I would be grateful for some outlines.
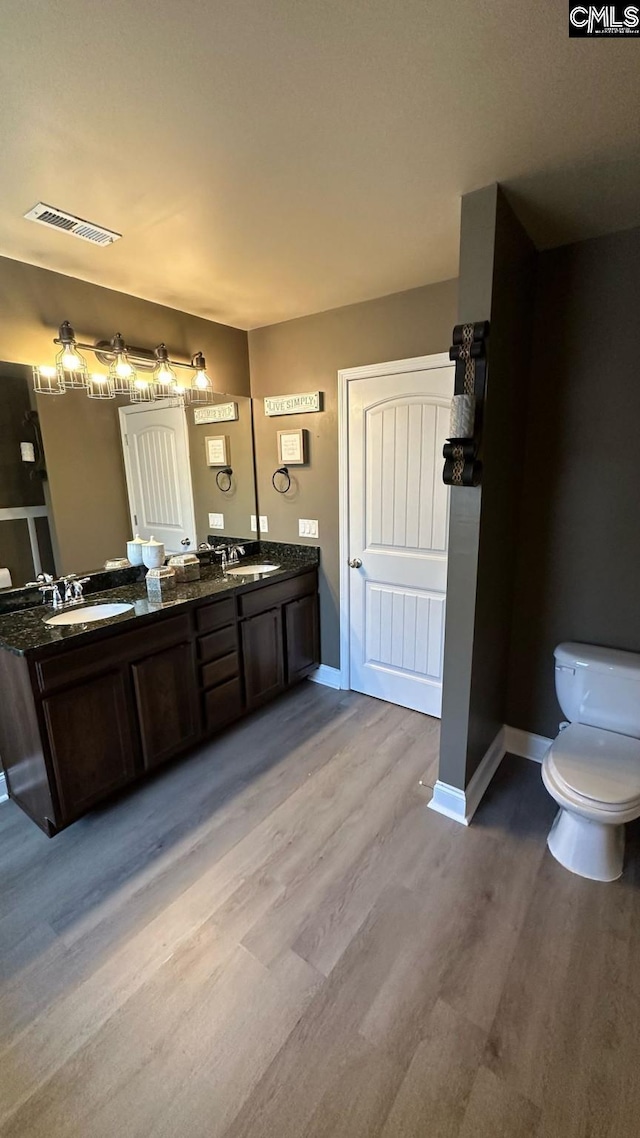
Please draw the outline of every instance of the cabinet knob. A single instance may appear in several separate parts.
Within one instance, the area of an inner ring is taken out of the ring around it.
[[[349,560],[348,565],[353,569],[359,569],[362,565],[362,560],[356,557]]]

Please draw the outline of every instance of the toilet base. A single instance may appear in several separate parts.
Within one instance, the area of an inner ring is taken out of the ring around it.
[[[560,808],[548,836],[547,845],[554,858],[568,870],[580,876],[597,881],[612,882],[622,875],[625,843],[625,824],[600,823]]]

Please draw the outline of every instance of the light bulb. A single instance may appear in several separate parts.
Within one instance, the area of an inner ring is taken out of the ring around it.
[[[44,365],[39,367],[38,370],[41,376],[48,379],[56,377],[56,367]]]
[[[72,347],[68,346],[65,349],[62,355],[62,363],[65,369],[72,370],[76,370],[82,368],[82,361],[80,356]]]
[[[139,390],[143,390],[148,387],[148,381],[139,377],[134,380],[134,386]]]
[[[202,390],[208,388],[211,382],[205,371],[201,370],[198,370],[194,382],[195,386]]]
[[[130,378],[133,372],[133,368],[123,354],[119,352],[116,356],[113,367],[119,378]]]

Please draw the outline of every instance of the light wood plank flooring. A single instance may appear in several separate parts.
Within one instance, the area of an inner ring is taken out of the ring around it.
[[[0,807],[0,1135],[15,1138],[297,1138],[426,1138],[597,1138],[640,1133],[640,833],[629,827],[627,871],[614,886],[586,882],[563,871],[544,849],[554,811],[534,763],[506,758],[469,830],[425,809],[436,772],[438,722],[375,700],[307,683],[214,742],[49,842],[10,802]]]

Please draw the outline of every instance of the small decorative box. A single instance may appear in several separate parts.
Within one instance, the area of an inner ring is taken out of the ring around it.
[[[193,553],[173,555],[169,560],[168,566],[175,571],[176,579],[179,583],[195,581],[200,579],[200,562],[197,556]]]
[[[168,566],[162,566],[149,569],[146,576],[146,582],[148,597],[150,601],[157,602],[161,602],[172,597],[175,592],[176,586],[176,575],[174,570]]]

